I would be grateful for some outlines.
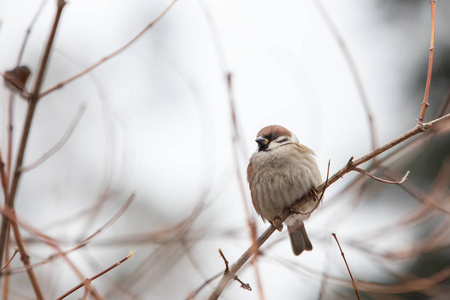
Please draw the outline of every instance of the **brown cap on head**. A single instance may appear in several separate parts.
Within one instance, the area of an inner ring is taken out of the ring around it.
[[[263,128],[258,132],[257,137],[266,137],[273,134],[277,136],[283,136],[292,137],[292,133],[287,129],[282,126],[278,125],[271,125]]]

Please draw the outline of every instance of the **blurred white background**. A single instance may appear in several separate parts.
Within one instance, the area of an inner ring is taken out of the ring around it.
[[[138,250],[133,258],[92,283],[106,299],[182,299],[224,268],[224,264],[216,249],[221,248],[229,261],[234,262],[251,243],[238,180],[244,181],[247,203],[251,206],[245,175],[248,159],[256,147],[254,140],[259,129],[269,124],[280,124],[294,132],[302,143],[314,150],[324,179],[331,159],[330,175],[343,167],[351,156],[359,157],[373,149],[367,115],[343,52],[313,1],[182,1],[176,3],[161,20],[128,49],[87,74],[45,97],[39,102],[25,157],[25,166],[34,162],[59,141],[82,105],[86,108],[70,139],[59,151],[37,168],[25,173],[20,184],[16,208],[18,216],[36,228],[62,241],[62,249],[67,249],[93,233],[110,219],[134,191],[136,199],[118,220],[84,248],[68,255],[87,277],[93,276],[126,255],[130,249]],[[348,274],[331,233],[337,233],[353,273],[358,280],[389,283],[395,280],[370,253],[351,244],[358,241],[376,251],[391,251],[413,245],[418,233],[409,227],[378,240],[369,240],[369,232],[376,232],[401,219],[407,211],[418,203],[396,187],[379,185],[365,193],[358,189],[334,198],[355,175],[349,174],[328,189],[323,205],[306,224],[315,249],[296,258],[292,254],[286,232],[276,232],[262,249],[259,266],[265,299],[317,299],[326,273],[348,282]],[[363,1],[322,1],[324,8],[342,36],[360,75],[374,117],[378,146],[415,126],[424,90],[430,33],[430,10],[428,1]],[[167,7],[171,1],[69,1],[64,9],[42,91],[76,74],[126,44]],[[2,72],[14,68],[24,35],[42,1],[4,1],[0,2],[0,68]],[[32,90],[38,64],[55,14],[55,1],[47,1],[31,32],[22,62],[33,71],[27,87]],[[80,282],[61,259],[35,269],[46,296],[54,299]],[[231,282],[223,295],[224,299],[259,299],[253,268],[247,265],[238,276],[253,287],[253,293],[240,289],[237,282]],[[449,3],[441,0],[437,5],[436,66],[447,53],[438,47],[450,44],[444,20],[450,11]],[[237,178],[233,147],[233,128],[225,74],[232,73],[233,93],[240,137],[237,153],[241,178]],[[11,279],[12,299],[27,299],[33,294],[24,272]],[[38,262],[47,258],[54,251],[24,232],[32,261]],[[25,101],[16,97],[14,104],[14,150],[18,146],[26,105]],[[354,297],[352,289],[343,289],[335,278],[326,286],[324,300]],[[6,151],[7,88],[0,92],[1,150]],[[200,202],[204,205],[190,228],[165,232],[190,216]],[[435,92],[427,119],[432,119],[443,100],[445,93]],[[404,272],[415,260],[402,260],[392,265],[392,272]],[[250,207],[260,233],[267,227]],[[205,299],[215,285],[215,280],[197,296]],[[103,203],[97,215],[90,209],[96,203]],[[81,289],[71,299],[83,296]],[[12,267],[22,266],[17,258]],[[435,175],[430,175],[428,187]]]

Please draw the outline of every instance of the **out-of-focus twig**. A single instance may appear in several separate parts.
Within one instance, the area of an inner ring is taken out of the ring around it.
[[[316,7],[326,24],[337,43],[340,48],[349,68],[354,81],[365,111],[369,125],[372,147],[373,150],[378,146],[377,139],[377,135],[373,113],[368,100],[367,94],[364,87],[362,80],[357,67],[355,63],[348,47],[345,41],[342,36],[325,9],[321,0],[313,0],[312,2]]]
[[[56,299],[59,300],[63,299],[77,290],[84,286],[89,285],[91,284],[89,283],[101,276],[115,268],[130,258],[134,255],[135,251],[130,251],[130,253],[125,257],[118,262],[109,267],[96,275],[90,278],[88,278],[83,282],[73,288],[61,296]]]
[[[30,131],[33,118],[38,101],[40,92],[44,78],[54,40],[63,9],[66,3],[64,0],[58,0],[54,21],[52,27],[37,74],[37,77],[34,88],[30,95],[27,112],[17,155],[15,168],[10,189],[6,203],[6,207],[14,210],[14,202],[20,178],[22,173],[21,170],[26,147]],[[28,268],[30,265],[30,260],[22,240],[17,224],[12,222],[13,231],[19,248],[22,262],[27,268],[27,273],[37,299],[44,299],[36,277],[32,268]],[[0,238],[0,263],[3,259],[3,255],[5,251],[6,239],[10,221],[8,217],[3,217]]]
[[[20,248],[16,247],[15,246],[13,254],[11,256],[5,264],[1,269],[2,270],[6,269],[10,263],[14,258],[19,251],[19,249]]]
[[[177,0],[173,0],[163,11],[159,16],[150,23],[140,32],[126,44],[110,54],[104,57],[92,65],[88,67],[81,72],[59,83],[54,86],[43,92],[39,95],[41,98],[56,90],[61,88],[71,82],[77,79],[96,68],[103,63],[116,56],[121,53],[128,48],[144,35],[148,30],[154,26],[157,22],[161,20],[164,15],[170,10]]]
[[[21,62],[28,39],[35,24],[45,5],[47,1],[48,0],[42,0],[35,14],[26,31],[19,53],[17,60],[16,66],[19,66]]]
[[[83,103],[79,109],[72,121],[69,125],[61,139],[57,142],[57,144],[50,149],[50,150],[45,153],[36,161],[27,166],[23,167],[20,171],[25,172],[37,167],[50,157],[60,149],[61,149],[68,140],[74,131],[83,114],[85,110],[85,106]]]
[[[257,236],[256,229],[256,224],[250,212],[246,194],[243,179],[241,173],[241,169],[239,161],[238,150],[238,144],[241,140],[238,125],[234,99],[232,80],[232,74],[228,72],[226,76],[227,84],[227,88],[233,129],[232,134],[233,155],[235,164],[236,176],[239,186],[241,193],[241,197],[243,204],[252,243],[256,241]],[[252,264],[254,268],[255,274],[260,300],[264,300],[264,294],[258,264],[258,255],[255,255],[252,260]]]
[[[355,171],[360,172],[358,173],[364,174],[370,177],[371,178],[383,183],[392,184],[401,184],[406,180],[408,175],[409,175],[410,171],[407,171],[403,177],[402,176],[401,180],[397,181],[388,180],[377,177],[371,174],[366,170],[361,168],[355,168]]]
[[[339,249],[344,261],[348,271],[349,275],[351,279],[353,288],[355,292],[357,299],[360,300],[360,297],[356,282],[353,277],[353,276],[349,267],[343,251],[335,233],[332,233],[332,235],[336,241],[338,245]]]
[[[431,12],[431,33],[429,53],[429,58],[427,76],[425,89],[424,96],[419,116],[418,123],[420,125],[423,123],[427,109],[429,105],[428,101],[429,93],[431,82],[432,72],[434,57],[435,49],[434,45],[435,37],[435,16],[436,4],[436,0],[430,0]]]

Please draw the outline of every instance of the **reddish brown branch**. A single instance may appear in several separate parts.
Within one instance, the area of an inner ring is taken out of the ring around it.
[[[371,178],[383,183],[392,184],[401,184],[406,180],[408,175],[409,175],[410,171],[407,171],[403,177],[398,181],[393,181],[380,178],[375,176],[371,174],[366,170],[361,168],[355,168],[355,171],[368,176]]]
[[[378,146],[376,129],[372,111],[369,102],[362,80],[355,62],[351,53],[343,37],[334,23],[328,14],[321,1],[317,0],[312,1],[318,10],[328,28],[336,41],[346,61],[356,86],[357,91],[362,102],[367,118],[369,124],[369,128],[371,137],[372,149],[374,149]]]
[[[436,0],[430,0],[431,10],[431,33],[429,53],[429,58],[427,75],[426,84],[423,101],[422,104],[418,121],[419,125],[423,123],[427,109],[429,105],[428,101],[429,93],[431,82],[432,72],[434,57],[435,49],[434,45],[435,37],[435,14]]]
[[[245,263],[265,242],[275,230],[284,221],[291,213],[299,208],[307,201],[311,201],[314,195],[307,195],[298,201],[291,207],[285,210],[280,216],[280,220],[274,225],[271,224],[266,230],[241,256],[230,268],[228,273],[224,274],[212,293],[209,298],[210,300],[217,299],[229,282],[233,278],[236,273]],[[417,126],[364,156],[356,160],[350,162],[331,177],[329,178],[327,186],[328,186],[336,182],[346,174],[352,171],[355,167],[364,163],[392,148],[416,135],[427,131],[434,127],[445,125],[450,121],[450,114],[447,115],[427,123]],[[324,182],[317,188],[317,192],[322,192],[326,186]]]
[[[73,288],[61,296],[56,299],[59,300],[63,299],[77,290],[84,286],[88,286],[94,280],[108,272],[115,268],[130,258],[134,255],[135,251],[131,251],[129,254],[118,262],[112,265],[106,269],[94,276],[90,278],[88,278],[83,282]]]
[[[232,140],[233,150],[233,155],[235,164],[236,174],[242,197],[243,204],[248,225],[250,234],[251,242],[254,243],[257,237],[256,228],[256,224],[250,212],[245,189],[244,183],[242,179],[238,153],[238,143],[241,140],[238,127],[237,117],[233,92],[232,77],[231,72],[226,74],[227,85],[227,89],[229,100],[231,116],[233,128]],[[262,284],[261,278],[258,265],[258,255],[255,255],[252,259],[252,264],[254,269],[256,282],[258,289],[260,299],[265,300]]]
[[[356,295],[357,299],[360,300],[360,297],[357,286],[349,267],[343,251],[335,233],[332,233],[332,235],[336,241],[338,245],[340,251],[346,266],[350,277],[352,282],[352,285]]]
[[[45,73],[56,33],[63,9],[66,3],[64,0],[57,0],[57,8],[51,31],[40,63],[34,88],[29,98],[29,104],[17,155],[16,165],[12,180],[11,187],[6,203],[6,207],[14,210],[14,202],[21,174],[21,169],[28,139],[34,114],[39,97],[40,90],[43,82]],[[43,299],[43,296],[33,270],[30,266],[30,261],[21,237],[19,229],[16,223],[12,221],[12,227],[20,251],[21,259],[27,269],[27,273],[37,299]],[[5,251],[6,239],[9,228],[9,219],[3,216],[0,237],[0,261],[3,261],[3,255]]]
[[[11,256],[5,264],[1,269],[2,271],[8,267],[10,263],[14,258],[19,251],[18,247],[15,247],[13,254]]]
[[[163,17],[171,8],[175,4],[177,0],[173,0],[165,10],[155,19],[150,23],[138,34],[131,40],[126,44],[110,54],[101,59],[81,72],[57,84],[51,88],[43,92],[39,95],[41,98],[56,90],[61,88],[67,84],[77,79],[91,71],[99,66],[103,63],[116,56],[128,48],[133,44],[139,39]]]
[[[1,183],[4,195],[5,201],[5,203],[8,197],[8,180],[7,175],[5,171],[5,164],[2,158],[1,149],[0,152],[0,171]]]

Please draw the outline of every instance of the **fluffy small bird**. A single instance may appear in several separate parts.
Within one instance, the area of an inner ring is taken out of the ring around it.
[[[284,210],[308,193],[315,193],[315,189],[322,181],[319,169],[315,160],[313,151],[300,143],[295,135],[287,129],[278,125],[271,125],[260,130],[255,141],[258,145],[256,152],[251,156],[247,171],[247,178],[249,183],[253,205],[256,211],[262,218],[274,224],[274,222]],[[317,206],[317,196],[314,200],[308,201],[299,209],[299,213],[290,215],[284,222],[287,226],[294,254],[299,255],[305,250],[309,251],[313,248],[305,229],[304,222]]]

